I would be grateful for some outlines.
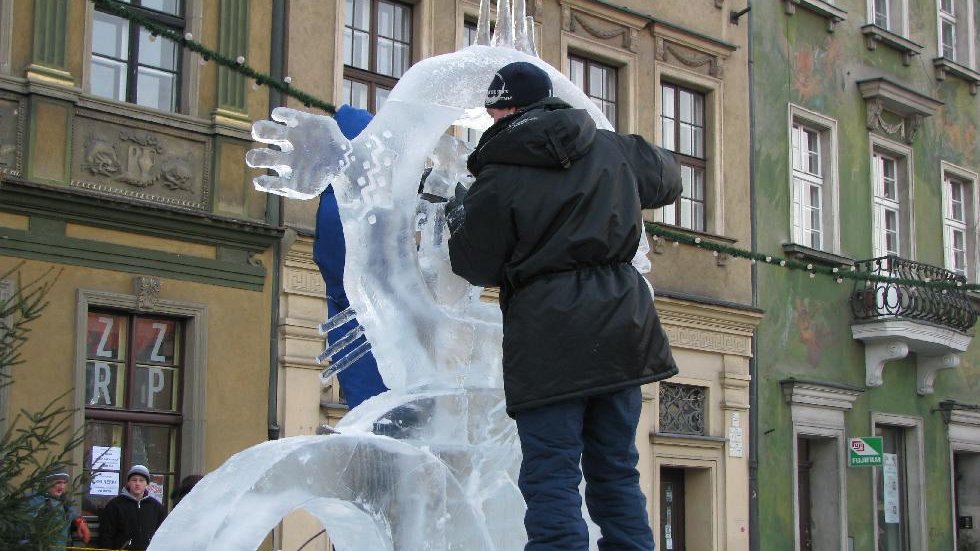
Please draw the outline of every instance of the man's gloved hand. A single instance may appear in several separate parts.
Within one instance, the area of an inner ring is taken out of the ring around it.
[[[465,219],[465,211],[463,207],[463,202],[469,189],[457,182],[455,190],[454,197],[448,200],[445,209],[446,220],[451,234],[455,234],[462,225]]]
[[[90,542],[91,537],[90,530],[87,523],[83,517],[79,517],[74,520],[75,529],[82,541],[87,544]]]

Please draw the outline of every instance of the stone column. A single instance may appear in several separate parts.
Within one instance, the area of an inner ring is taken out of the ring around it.
[[[34,0],[33,4],[34,8],[32,62],[27,71],[27,78],[32,81],[43,82],[71,88],[75,86],[73,78],[66,68],[67,32],[69,13],[69,0]]]

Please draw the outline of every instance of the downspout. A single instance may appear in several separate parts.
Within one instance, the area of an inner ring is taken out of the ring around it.
[[[282,291],[282,281],[281,270],[283,258],[283,240],[278,240],[273,245],[273,259],[271,319],[270,337],[268,413],[268,440],[277,440],[280,435],[280,426],[278,422],[278,404],[280,304]],[[270,58],[270,74],[273,79],[282,80],[284,71],[285,7],[285,0],[272,0],[272,11]],[[283,202],[279,195],[267,194],[266,221],[272,225],[279,226],[283,224]],[[269,88],[269,112],[283,104],[283,95],[277,90]]]
[[[750,398],[749,482],[749,550],[759,551],[759,513],[758,476],[759,416],[758,405],[759,401],[758,348],[758,335],[752,337],[752,355],[749,362],[750,382],[749,390]],[[748,14],[747,26],[748,40],[747,50],[749,109],[749,141],[750,150],[749,155],[750,227],[751,251],[756,254],[758,247],[756,188],[756,113],[754,75],[754,45],[753,24],[755,11],[751,10],[752,1],[747,1]],[[752,306],[759,308],[758,263],[751,263]]]

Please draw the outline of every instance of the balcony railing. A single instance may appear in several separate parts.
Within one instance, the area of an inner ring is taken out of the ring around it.
[[[857,281],[851,299],[851,305],[854,318],[861,321],[895,318],[933,323],[965,333],[972,328],[977,318],[977,311],[966,292],[958,289],[942,289],[898,283],[879,281]],[[856,262],[856,269],[885,277],[915,281],[930,282],[966,283],[966,279],[962,276],[945,269],[892,256],[887,256]]]

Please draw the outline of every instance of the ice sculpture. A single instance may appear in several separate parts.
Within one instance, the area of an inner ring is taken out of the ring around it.
[[[447,196],[458,181],[466,182],[466,145],[445,134],[450,125],[479,125],[487,87],[497,69],[513,61],[530,61],[550,74],[556,96],[590,113],[600,128],[612,128],[596,106],[564,75],[535,56],[531,19],[524,16],[524,1],[499,0],[496,33],[489,36],[489,0],[482,0],[477,45],[418,62],[402,77],[377,115],[358,137],[348,142],[332,118],[281,108],[253,126],[254,139],[278,147],[251,150],[246,158],[250,166],[273,169],[278,175],[256,177],[257,188],[294,198],[311,199],[333,184],[347,241],[345,288],[352,307],[322,324],[323,334],[357,316],[361,326],[326,349],[319,359],[327,360],[364,333],[369,343],[324,370],[324,377],[344,368],[370,347],[389,391],[365,402],[347,414],[337,428],[340,434],[289,438],[264,443],[239,453],[204,479],[176,508],[154,538],[150,550],[253,550],[285,515],[300,507],[320,519],[338,550],[443,551],[519,551],[527,540],[523,527],[524,503],[515,483],[521,455],[514,426],[504,409],[501,367],[501,315],[497,306],[480,300],[481,291],[453,274],[449,264],[443,204],[419,200],[419,179],[425,168],[433,168],[426,182],[426,194]],[[646,259],[644,242],[635,262],[642,272]]]

